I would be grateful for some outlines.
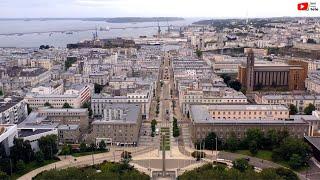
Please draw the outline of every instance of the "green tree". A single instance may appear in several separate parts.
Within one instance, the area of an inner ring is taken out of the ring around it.
[[[106,150],[106,144],[104,140],[103,140],[99,142],[99,150],[102,151]]]
[[[230,81],[228,85],[230,86],[228,87],[230,87],[236,90],[236,91],[240,91],[242,87],[242,84],[237,80],[232,80],[234,81]]]
[[[280,144],[278,148],[273,149],[272,159],[275,161],[287,161],[287,162],[291,161],[292,166],[296,168],[306,165],[311,155],[311,150],[308,144],[303,141],[304,140],[293,138],[294,137],[289,137],[285,139],[284,139],[282,143]]]
[[[288,163],[291,168],[296,169],[300,168],[300,167],[304,166],[304,162],[305,163],[300,155],[296,154],[292,154],[292,156],[290,158]]]
[[[15,138],[13,142],[14,145],[11,147],[10,152],[10,156],[14,161],[15,162],[19,161],[17,160],[22,160],[26,162],[30,162],[33,158],[34,154],[31,146],[29,141],[23,141],[23,139],[17,138]]]
[[[285,138],[289,137],[289,134],[287,130],[277,131],[273,129],[272,129],[268,131],[267,130],[266,136],[264,142],[264,146],[265,148],[270,150],[277,147],[282,143]]]
[[[154,118],[151,122],[151,136],[154,137],[156,128],[157,122]]]
[[[86,102],[82,105],[82,108],[87,108],[88,109],[88,113],[89,117],[91,117],[93,113],[91,106],[91,103],[88,101]]]
[[[196,158],[197,162],[198,161],[202,158],[205,158],[206,154],[204,152],[200,151],[195,151],[191,153],[191,156],[195,158]]]
[[[283,180],[283,178],[277,174],[274,168],[265,168],[267,169],[263,169],[260,174],[261,178],[264,180]]]
[[[244,87],[243,87],[239,90],[244,94],[246,94],[247,89]]]
[[[226,148],[232,152],[236,151],[237,149],[238,151],[238,140],[235,133],[233,132],[231,132],[230,136],[227,138],[226,143]]]
[[[242,158],[241,159],[237,159],[233,161],[233,167],[241,172],[243,172],[247,170],[253,168],[249,165],[248,161]]]
[[[256,141],[250,141],[249,144],[249,150],[252,155],[256,155],[258,152],[258,147]]]
[[[67,57],[66,61],[65,62],[65,70],[67,71],[72,65],[74,63],[78,60],[77,59],[76,57]]]
[[[315,106],[311,103],[304,109],[304,113],[307,115],[311,115],[313,113],[311,112],[315,110]]]
[[[177,120],[174,116],[173,118],[173,137],[178,137],[180,135],[180,131],[178,125]]]
[[[132,158],[131,152],[125,151],[124,150],[121,154],[122,162],[126,163],[126,164],[130,162]]]
[[[261,90],[263,87],[262,83],[258,83],[255,87],[254,89],[257,90]]]
[[[210,132],[202,142],[202,147],[204,147],[206,149],[214,150],[216,147],[216,137],[217,139],[217,147],[220,148],[222,143],[221,142],[219,138],[218,138],[214,132]]]
[[[159,102],[156,107],[156,113],[158,116],[159,112]]]
[[[298,113],[298,110],[296,106],[292,104],[290,104],[289,107],[289,113],[290,115],[294,115]]]
[[[297,180],[299,179],[296,173],[291,170],[287,168],[280,167],[280,168],[275,169],[276,173],[284,179],[287,180]]]
[[[42,151],[37,151],[35,154],[35,158],[38,163],[43,163],[44,161],[44,155]]]
[[[229,84],[229,83],[231,79],[231,77],[227,74],[222,74],[221,77],[223,80],[225,84]]]
[[[80,152],[86,152],[87,150],[87,146],[83,141],[80,145]]]
[[[89,147],[90,152],[91,151],[95,151],[96,149],[96,144],[95,143],[91,143]]]
[[[179,137],[180,135],[180,131],[178,127],[174,129],[173,133],[173,137]]]
[[[69,109],[67,108],[72,108],[72,106],[70,106],[70,104],[66,102],[67,103],[64,103],[62,108]]]
[[[255,141],[257,145],[258,149],[261,148],[262,143],[263,144],[264,136],[263,132],[260,129],[254,128],[250,129],[249,128],[246,132],[246,136],[245,140],[248,144],[253,141]]]
[[[69,145],[65,144],[64,144],[61,150],[60,154],[63,155],[67,155],[71,154],[71,149]]]
[[[102,89],[103,91],[104,86],[102,85],[96,84],[95,82],[94,87],[94,92],[97,94],[101,93]]]
[[[38,141],[39,148],[44,154],[44,158],[47,159],[52,159],[54,156],[58,151],[57,140],[57,136],[55,135],[46,135],[48,136],[41,137]]]
[[[4,146],[5,145],[0,143],[0,159],[3,159],[8,157],[8,155]]]
[[[197,57],[200,58],[202,57],[203,53],[201,50],[197,49],[195,52]]]
[[[0,171],[0,179],[3,180],[10,180],[10,177],[4,172]]]
[[[4,94],[2,90],[0,90],[0,96],[3,96]]]
[[[52,108],[52,105],[48,102],[47,101],[44,105],[44,106]]]
[[[35,177],[33,178],[36,180],[58,180],[81,179],[107,179],[114,180],[112,179],[118,180],[122,179],[125,180],[149,180],[150,178],[149,176],[136,170],[130,164],[120,163],[106,162],[98,165],[97,164],[97,168],[102,171],[98,173],[94,172],[97,170],[90,168],[71,168],[63,169],[57,170],[59,169],[54,169],[41,173]]]
[[[26,166],[25,165],[24,161],[22,160],[18,160],[16,164],[16,168],[18,172],[20,172],[24,170]]]

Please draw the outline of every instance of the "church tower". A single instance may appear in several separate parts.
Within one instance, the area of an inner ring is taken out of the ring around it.
[[[246,74],[247,75],[246,82],[246,87],[248,92],[253,91],[254,83],[254,54],[252,49],[251,48],[248,52],[247,60],[246,71],[247,71]]]

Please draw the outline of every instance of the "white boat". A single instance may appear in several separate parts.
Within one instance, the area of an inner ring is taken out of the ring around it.
[[[100,31],[109,31],[110,29],[110,27],[106,26],[108,27],[102,28],[104,27],[100,27]]]

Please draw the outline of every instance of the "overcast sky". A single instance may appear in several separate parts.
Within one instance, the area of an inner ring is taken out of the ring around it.
[[[291,16],[320,16],[320,11],[314,12],[301,12],[297,11],[297,2],[304,2],[304,0],[298,1],[300,0],[0,0],[0,18],[20,18],[43,17],[108,17],[149,16],[168,16],[191,17],[268,17]],[[320,4],[320,0],[316,0],[311,2],[317,2],[318,7]]]

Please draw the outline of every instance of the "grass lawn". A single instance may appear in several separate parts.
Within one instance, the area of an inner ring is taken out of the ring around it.
[[[46,165],[59,161],[57,160],[48,160],[44,161],[44,162],[40,164],[35,161],[33,162],[31,162],[27,164],[25,164],[25,169],[23,171],[14,173],[12,174],[11,179],[17,179],[23,175],[33,170]]]
[[[298,172],[305,171],[310,167],[306,166],[302,167],[299,169],[294,169],[290,168],[289,164],[288,163],[288,162],[283,161],[277,162],[272,160],[272,151],[264,150],[259,150],[257,154],[256,155],[252,155],[249,150],[239,150],[234,153],[236,153],[245,155],[255,157],[257,158],[266,160],[274,162],[288,168]]]
[[[245,155],[255,157],[266,160],[272,161],[272,151],[264,150],[259,150],[257,154],[256,155],[252,155],[249,150],[239,150],[234,153],[236,153]]]
[[[164,142],[165,144],[165,149],[166,151],[170,150],[170,129],[166,127],[162,127],[164,128],[161,128],[161,132],[164,132],[165,134]],[[161,143],[160,146],[160,150],[162,150],[162,138],[160,142]]]

